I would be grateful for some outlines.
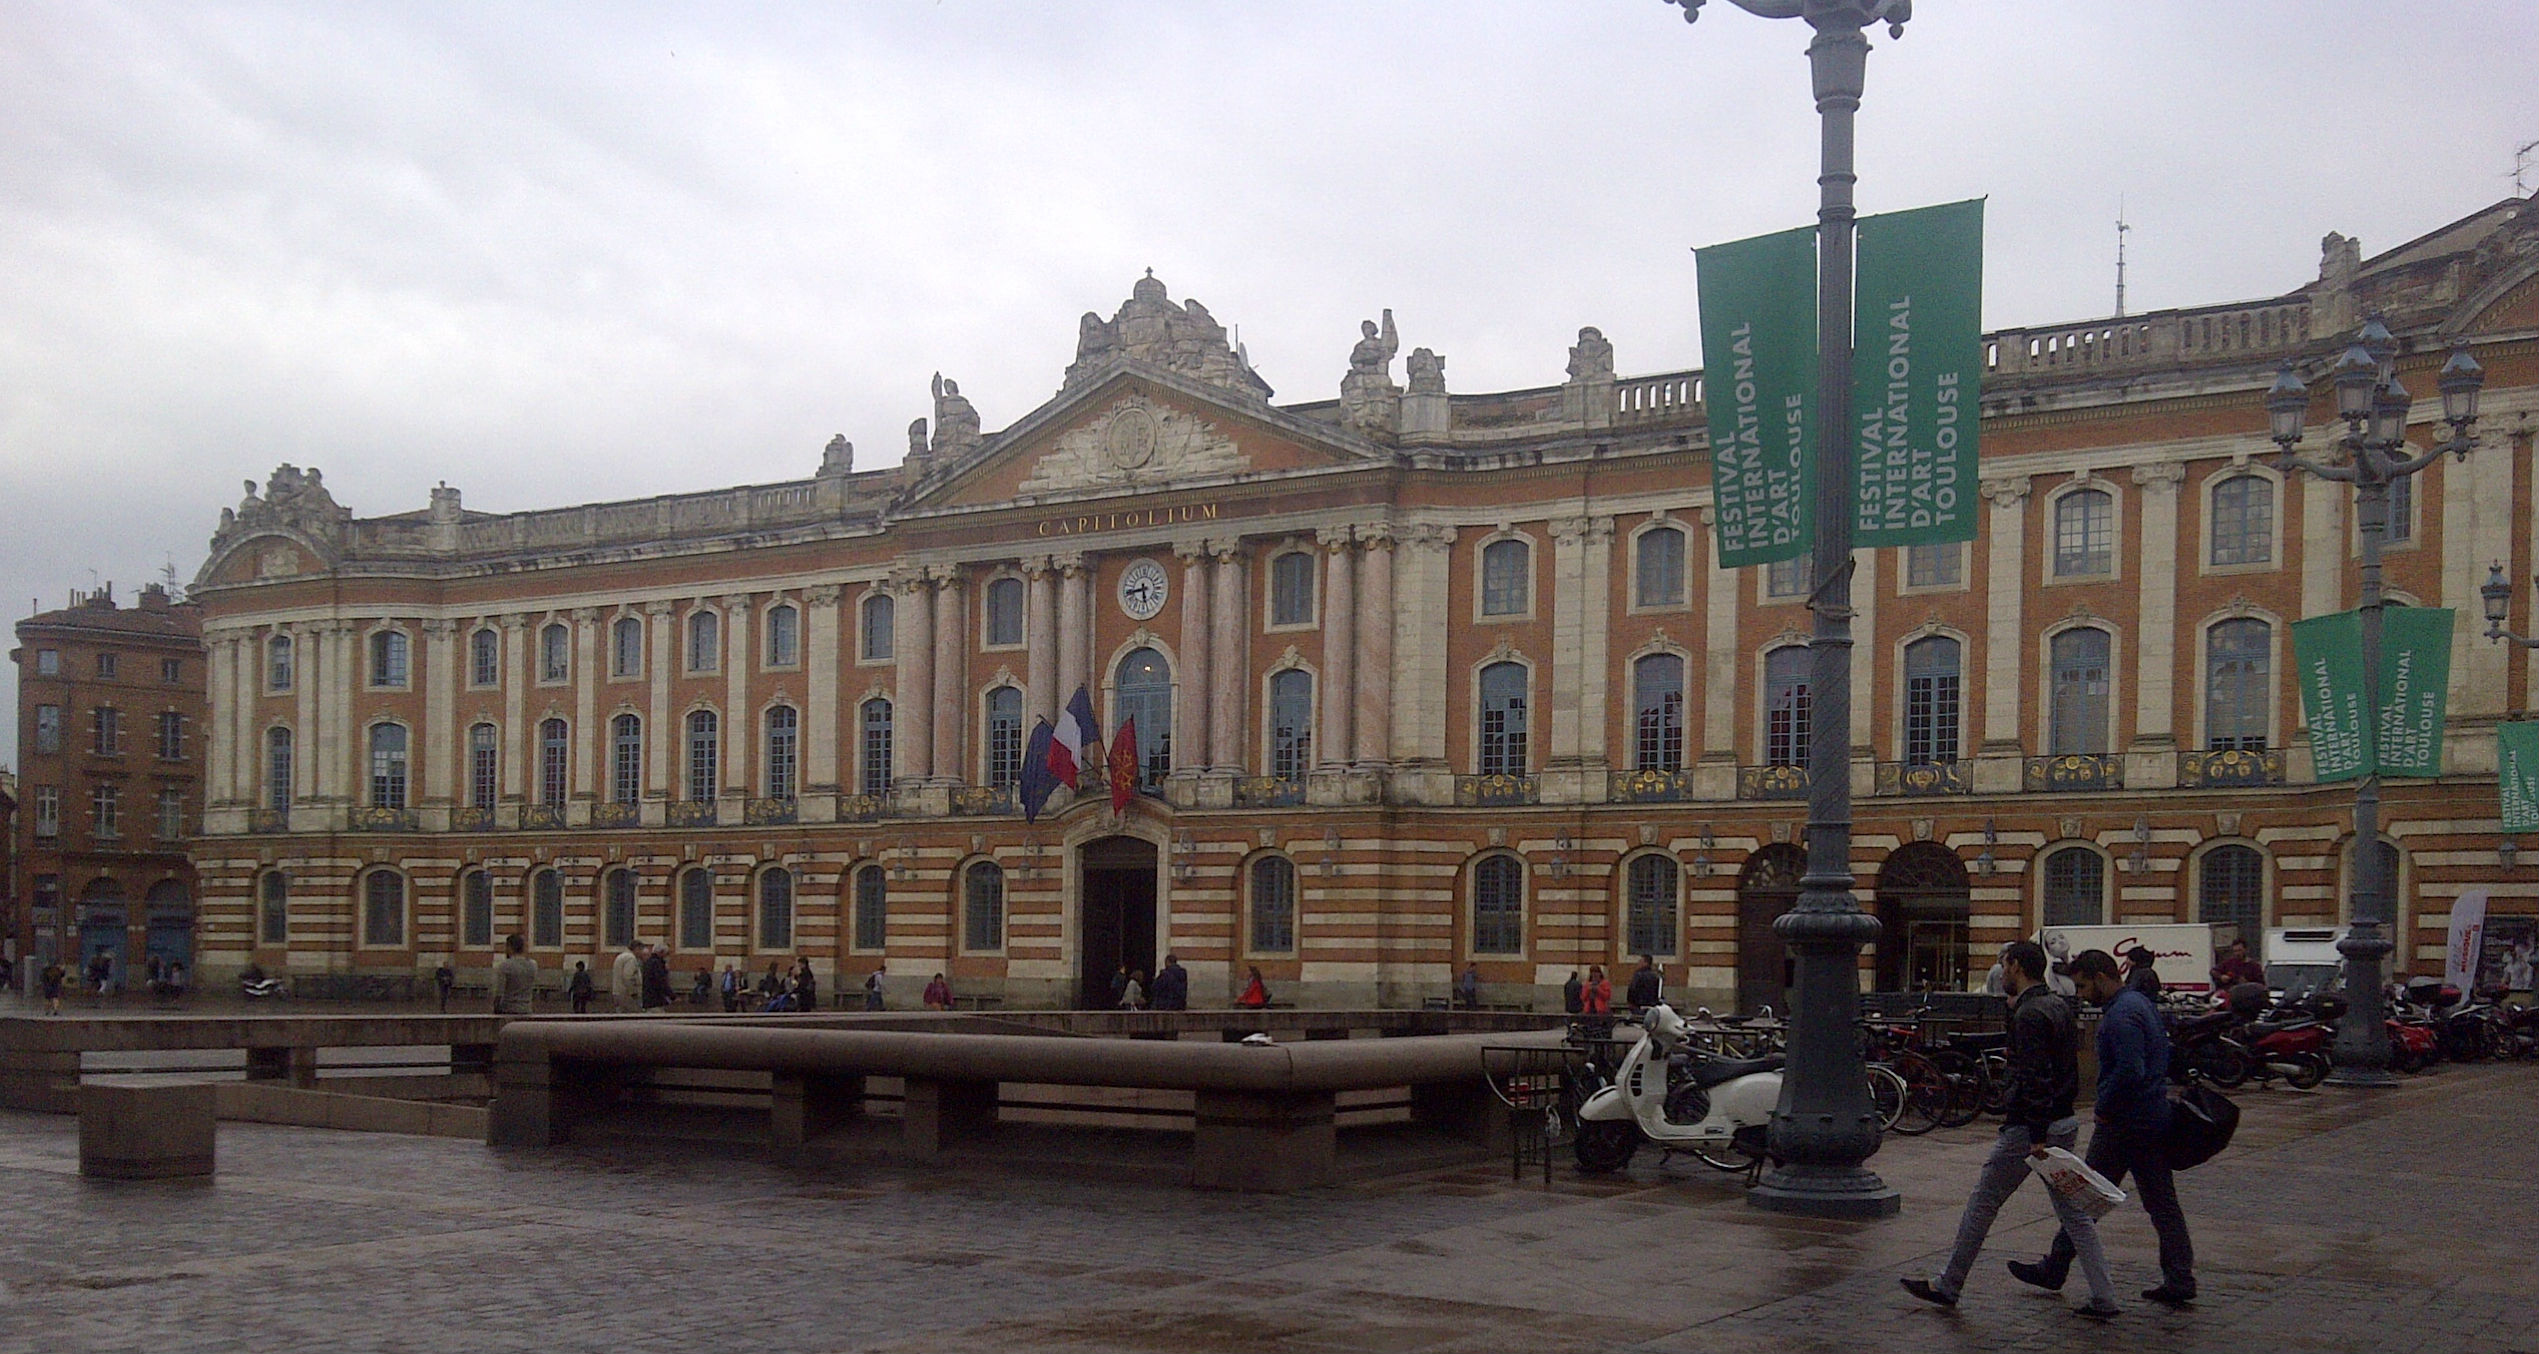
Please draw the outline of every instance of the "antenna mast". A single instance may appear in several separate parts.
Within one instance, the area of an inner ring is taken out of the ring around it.
[[[2515,196],[2527,196],[2528,191],[2525,185],[2525,177],[2533,152],[2539,150],[2539,140],[2535,140],[2519,146],[2515,152],[2514,168],[2512,174]]]
[[[2122,318],[2126,313],[2125,306],[2126,236],[2130,229],[2124,218],[2123,202],[2120,196],[2119,216],[2116,224],[2117,240],[2115,317]]]

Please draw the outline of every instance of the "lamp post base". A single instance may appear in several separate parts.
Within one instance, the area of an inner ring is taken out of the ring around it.
[[[1744,1196],[1751,1206],[1778,1213],[1825,1218],[1876,1219],[1898,1216],[1901,1208],[1901,1195],[1874,1172],[1859,1166],[1811,1166],[1791,1164],[1772,1169]]]

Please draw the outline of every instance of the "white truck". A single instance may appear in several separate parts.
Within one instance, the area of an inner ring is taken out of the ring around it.
[[[2134,948],[2147,948],[2154,954],[2154,966],[2166,991],[2207,992],[2216,955],[2213,924],[2195,923],[2140,923],[2119,925],[2053,926],[2042,928],[2035,937],[2052,954],[2065,958],[2092,949],[2104,950],[2121,961]]]

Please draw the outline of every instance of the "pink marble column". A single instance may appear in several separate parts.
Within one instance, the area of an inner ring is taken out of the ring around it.
[[[1323,621],[1322,690],[1320,697],[1321,730],[1316,742],[1317,766],[1336,769],[1346,766],[1352,753],[1355,697],[1354,664],[1357,638],[1354,599],[1353,539],[1350,527],[1321,528],[1317,538],[1326,556],[1327,572]]]
[[[937,582],[935,596],[933,691],[931,713],[933,724],[932,779],[939,783],[965,783],[968,777],[964,734],[968,704],[965,656],[969,647],[964,618],[964,583],[956,570],[947,568]]]
[[[1180,668],[1176,682],[1171,768],[1176,772],[1203,772],[1209,764],[1212,666],[1208,557],[1204,542],[1193,540],[1173,546],[1184,568],[1181,583]]]
[[[933,725],[927,714],[933,695],[933,600],[931,583],[919,576],[909,575],[893,580],[893,650],[896,678],[893,706],[894,783],[913,786],[932,778]]]
[[[1363,622],[1357,627],[1358,662],[1355,693],[1355,763],[1362,768],[1384,767],[1391,763],[1391,682],[1393,663],[1393,578],[1394,544],[1388,523],[1361,525],[1357,530],[1362,552],[1359,563],[1358,610]]]
[[[1246,694],[1250,678],[1245,642],[1249,613],[1244,574],[1245,562],[1239,541],[1212,541],[1214,598],[1211,606],[1210,763],[1214,771],[1240,775],[1244,762]]]

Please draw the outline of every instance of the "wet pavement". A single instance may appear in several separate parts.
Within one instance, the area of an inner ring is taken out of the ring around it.
[[[1505,1166],[1444,1169],[1283,1197],[1204,1195],[1173,1187],[999,1171],[843,1163],[791,1166],[687,1143],[498,1154],[468,1142],[224,1123],[213,1183],[103,1184],[77,1177],[75,1124],[67,1118],[0,1111],[0,1350],[585,1350],[1404,1351],[2128,1350],[2539,1352],[2539,1066],[2451,1067],[2388,1093],[2248,1091],[2239,1143],[2180,1182],[2199,1252],[2202,1301],[2176,1313],[2132,1297],[2157,1279],[2148,1223],[2130,1203],[2104,1227],[2128,1312],[2109,1328],[2073,1316],[2070,1301],[2014,1284],[1999,1263],[2041,1251],[2053,1228],[2036,1188],[2013,1198],[1958,1309],[1926,1308],[1897,1289],[1897,1276],[1928,1273],[1946,1246],[1989,1135],[1978,1128],[1891,1141],[1874,1163],[1907,1197],[1903,1217],[1871,1224],[1799,1221],[1748,1208],[1735,1181],[1694,1164],[1661,1171],[1645,1152],[1625,1179],[1583,1180],[1563,1162],[1550,1186],[1510,1183]]]

